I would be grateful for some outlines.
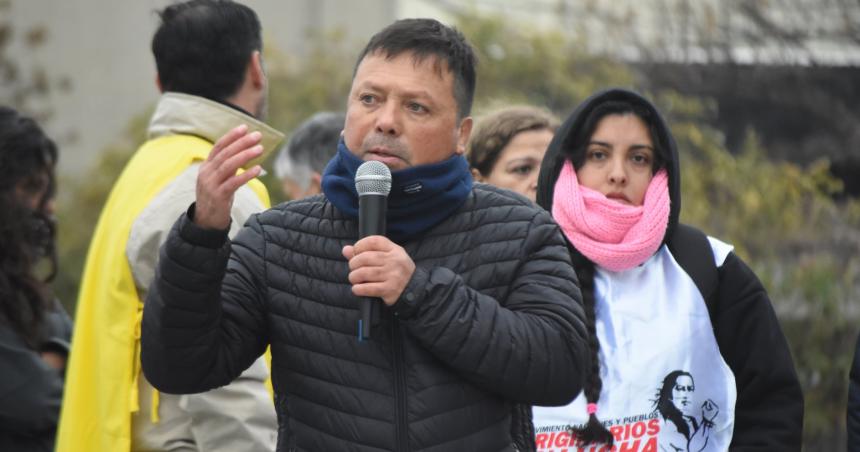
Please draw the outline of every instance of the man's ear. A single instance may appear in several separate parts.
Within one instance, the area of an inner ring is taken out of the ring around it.
[[[157,73],[156,72],[155,82],[157,87],[159,91],[159,93],[164,93],[164,90],[160,79],[160,75]]]
[[[321,193],[321,180],[322,176],[319,172],[313,171],[311,177],[311,189],[314,191],[310,194],[317,194]]]
[[[474,168],[471,168],[471,173],[474,181],[477,182],[483,182],[483,177],[478,169]]]
[[[248,67],[248,73],[249,79],[255,88],[260,89],[264,87],[266,76],[262,61],[262,57],[260,51],[256,50],[252,52]]]
[[[462,155],[465,153],[467,144],[471,134],[473,124],[473,120],[471,117],[467,117],[462,119],[459,126],[458,132],[456,153]]]

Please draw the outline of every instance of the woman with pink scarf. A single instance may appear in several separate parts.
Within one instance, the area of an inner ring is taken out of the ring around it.
[[[551,212],[566,236],[583,295],[591,343],[591,364],[583,393],[566,407],[533,407],[537,450],[638,451],[800,451],[802,431],[803,399],[790,352],[764,287],[729,245],[678,223],[681,203],[678,153],[672,134],[655,106],[635,92],[617,89],[596,94],[579,106],[557,132],[543,160],[536,202]],[[704,281],[709,268],[713,273],[713,291]]]

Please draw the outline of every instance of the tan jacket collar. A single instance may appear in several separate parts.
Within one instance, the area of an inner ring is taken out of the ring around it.
[[[214,143],[231,129],[241,124],[246,124],[251,131],[259,131],[262,135],[261,143],[264,148],[263,157],[277,148],[284,139],[284,135],[263,122],[230,107],[202,97],[173,92],[168,92],[162,95],[151,118],[148,130],[148,139],[169,135],[176,135],[180,134],[198,136]],[[263,160],[259,158],[254,161]]]

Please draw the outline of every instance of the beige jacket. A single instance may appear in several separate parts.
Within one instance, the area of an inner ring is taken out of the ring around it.
[[[264,385],[270,371],[261,357],[236,380],[228,386],[200,394],[188,395],[159,394],[157,423],[150,417],[153,389],[141,373],[139,380],[140,410],[133,418],[132,435],[132,451],[275,451],[277,435],[277,422],[271,397]],[[154,275],[159,250],[173,224],[195,199],[196,180],[200,164],[190,166],[160,192],[134,221],[126,248],[126,253],[140,297],[144,299]],[[242,123],[261,132],[265,153],[273,151],[283,139],[283,135],[265,124],[235,109],[200,97],[176,93],[166,93],[161,98],[152,117],[148,130],[149,139],[180,134],[197,136],[213,143],[230,129]],[[251,215],[267,207],[249,187],[243,186],[235,194],[231,217],[230,238],[234,235]]]

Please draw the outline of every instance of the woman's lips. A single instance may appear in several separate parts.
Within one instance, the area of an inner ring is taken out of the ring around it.
[[[610,193],[605,196],[609,199],[626,204],[631,204],[631,203],[627,198],[626,196],[620,193]]]

